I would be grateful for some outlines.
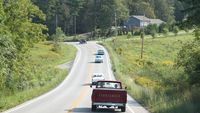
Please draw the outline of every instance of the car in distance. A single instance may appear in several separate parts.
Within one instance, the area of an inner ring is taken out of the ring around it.
[[[95,62],[96,63],[103,63],[103,57],[100,55],[96,55]]]
[[[80,39],[82,40],[79,40],[79,44],[86,44],[88,42],[84,39]]]
[[[100,48],[97,52],[97,55],[104,55],[104,51],[101,49]]]
[[[94,73],[92,77],[91,85],[96,85],[97,81],[100,81],[105,80],[103,73]]]
[[[124,88],[123,90],[122,87],[121,82],[117,81],[107,81],[103,80],[105,81],[98,81],[96,84],[96,88],[94,89],[93,90],[91,98],[92,103],[91,108],[92,111],[96,111],[97,108],[101,106],[104,106],[108,108],[112,107],[116,108],[121,109],[122,112],[125,112],[126,110],[127,96],[127,92]]]

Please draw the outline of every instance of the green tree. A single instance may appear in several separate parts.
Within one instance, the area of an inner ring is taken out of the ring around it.
[[[72,25],[71,20],[70,13],[70,9],[68,1],[70,0],[41,0],[43,1],[39,0],[31,0],[38,6],[39,6],[42,11],[47,15],[47,19],[46,22],[43,22],[48,26],[49,30],[48,33],[51,35],[55,33],[57,27],[61,27],[64,31],[65,33],[69,33],[69,28],[70,30],[69,26]]]
[[[56,44],[57,43],[63,40],[65,36],[65,34],[62,30],[61,27],[57,27],[56,30],[56,32],[53,36],[52,34],[53,40]]]
[[[4,22],[5,25],[12,34],[12,39],[15,44],[18,51],[19,52],[25,53],[29,46],[30,47],[31,47],[33,43],[45,38],[45,35],[43,34],[43,30],[47,30],[46,26],[45,26],[41,24],[32,23],[32,19],[36,17],[45,20],[45,15],[41,12],[37,6],[33,5],[31,1],[29,0],[21,0],[15,1],[9,0],[5,5],[4,10],[6,18],[7,17],[5,21]]]
[[[171,0],[154,0],[154,8],[156,17],[170,24],[174,23],[174,10],[173,3],[169,1]]]
[[[118,24],[114,22],[120,22],[124,20],[128,17],[128,12],[127,8],[123,7],[119,7],[117,6],[121,6],[125,5],[122,0],[117,1],[115,0],[102,0],[100,1],[99,2],[98,9],[97,26],[100,30],[101,28],[101,34],[104,36],[109,35],[109,28],[110,30],[111,26],[115,26],[117,24],[118,26]]]
[[[183,20],[185,16],[183,11],[184,9],[184,4],[177,0],[174,0],[175,4],[174,2],[174,9],[175,7],[174,12],[175,20],[179,22],[183,21]]]
[[[70,7],[70,16],[74,17],[73,18],[73,27],[74,25],[73,29],[74,27],[74,33],[76,37],[77,30],[76,32],[77,28],[77,16],[79,15],[79,11],[83,8],[83,4],[86,2],[82,0],[68,0],[68,3]]]
[[[196,39],[192,42],[185,44],[184,45],[178,54],[178,59],[177,63],[179,66],[183,66],[185,71],[188,75],[189,76],[189,80],[190,84],[200,84],[200,58],[200,40],[199,36],[200,36],[199,28],[200,22],[199,23],[200,14],[199,16],[200,10],[200,1],[198,0],[181,0],[179,1],[183,1],[181,2],[185,4],[185,12],[187,15],[187,20],[184,22],[188,23],[185,25],[190,26],[196,24],[194,25],[198,25],[197,26],[194,32],[195,32]]]
[[[12,89],[13,83],[12,85],[13,74],[12,74],[14,62],[16,61],[16,50],[15,46],[10,37],[8,37],[4,35],[0,35],[0,89],[2,89],[7,88]]]
[[[52,38],[54,42],[54,48],[53,46],[52,51],[59,52],[60,52],[61,46],[60,48],[59,42],[63,40],[65,36],[65,35],[61,28],[59,27],[56,28],[56,33],[52,35]]]
[[[200,20],[199,22],[200,14],[199,16],[200,12],[200,6],[199,8],[200,4],[200,1],[198,0],[178,0],[181,1],[184,5],[184,11],[187,16],[187,20],[185,21],[189,24],[187,24],[188,26],[195,25],[200,25]]]
[[[127,5],[129,9],[130,15],[144,15],[150,18],[155,18],[156,16],[154,11],[154,7],[152,7],[152,5],[149,1],[143,0],[127,0]]]
[[[7,0],[6,2],[2,0],[0,0],[0,27],[1,25],[0,32],[1,30],[0,35],[1,44],[0,42],[1,58],[0,57],[2,69],[1,67],[3,73],[1,73],[0,77],[4,77],[3,78],[1,82],[1,86],[3,82],[4,86],[0,87],[5,87],[12,90],[14,89],[18,89],[18,88],[22,89],[26,87],[24,83],[27,81],[28,77],[28,72],[27,72],[25,60],[28,56],[28,52],[29,48],[33,46],[33,44],[45,38],[46,35],[42,33],[44,32],[43,31],[48,29],[44,25],[37,23],[33,23],[33,19],[38,18],[45,20],[45,16],[39,8],[33,4],[30,0],[17,0],[15,1],[11,0]]]

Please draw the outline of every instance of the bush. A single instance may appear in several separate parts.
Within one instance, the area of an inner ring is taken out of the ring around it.
[[[130,39],[131,38],[131,34],[128,34],[127,37],[127,39]]]
[[[188,75],[190,84],[200,84],[200,75],[199,77],[200,73],[200,40],[195,40],[195,41],[184,45],[180,51],[179,51],[178,55],[178,59],[177,63],[179,66],[183,66],[185,71]]]
[[[56,34],[53,34],[51,37],[51,38],[54,42],[58,42],[63,41],[65,37],[66,37],[64,33],[60,27],[59,27],[57,28],[56,29]]]
[[[189,29],[188,28],[184,28],[184,30],[187,34],[189,31]]]
[[[150,35],[154,33],[154,34],[158,32],[158,26],[155,24],[149,24],[145,29],[145,34],[150,34]]]
[[[179,31],[179,30],[178,26],[174,26],[173,28],[173,32],[175,35],[176,37],[177,35]]]
[[[198,29],[199,28],[195,29],[194,34],[195,32],[195,38],[196,36],[197,40],[200,40],[200,28]]]
[[[55,51],[53,52],[59,53],[61,49],[60,45],[58,43],[54,43],[53,46],[52,51]]]
[[[167,35],[169,31],[168,28],[164,28],[163,30],[163,34],[166,35]]]
[[[154,38],[156,38],[156,34],[158,34],[154,31],[153,31],[149,34]]]
[[[164,23],[160,25],[158,29],[159,29],[159,33],[164,33],[165,34],[167,30],[168,33],[169,29],[167,25],[167,24]]]
[[[54,34],[53,33],[52,38],[54,42],[54,44],[52,50],[53,51],[59,53],[59,52],[61,49],[60,44],[59,46],[59,42],[64,40],[65,36],[66,37],[64,33],[60,27],[59,27],[57,28],[56,29],[56,34]]]
[[[134,32],[134,36],[138,36],[142,33],[140,32],[142,31],[138,30]]]

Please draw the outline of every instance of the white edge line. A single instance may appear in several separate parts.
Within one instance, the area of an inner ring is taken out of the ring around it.
[[[135,113],[131,107],[127,104],[128,109],[132,112],[130,113]]]
[[[38,97],[34,98],[19,105],[15,106],[15,107],[1,113],[9,113],[17,110],[27,106],[35,102],[40,100],[40,99],[44,98],[49,95],[53,93],[58,89],[63,86],[65,82],[69,79],[70,75],[72,75],[72,74],[76,68],[77,67],[77,63],[78,63],[81,57],[80,58],[81,54],[80,48],[75,45],[75,47],[76,47],[78,51],[77,50],[76,56],[74,61],[73,66],[68,75],[66,78],[67,79],[64,79],[62,83],[58,86],[50,91]]]
[[[115,80],[115,78],[113,72],[111,68],[111,64],[109,55],[107,50],[102,46],[98,44],[97,43],[98,46],[104,49],[104,51],[106,51],[107,67],[109,72],[109,78],[112,79],[112,75],[111,77],[112,74]],[[130,113],[135,113],[131,107],[130,108],[129,104],[127,104],[128,109],[132,112]]]

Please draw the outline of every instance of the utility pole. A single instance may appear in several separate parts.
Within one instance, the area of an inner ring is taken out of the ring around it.
[[[117,19],[116,15],[117,17],[116,12],[115,10],[115,16],[114,14],[115,18],[115,35],[117,38],[117,30],[118,32],[117,27]]]
[[[141,33],[141,40],[142,38],[141,45],[142,45],[141,50],[141,59],[143,59],[144,47],[144,15],[143,17],[143,23]]]
[[[97,19],[96,21],[97,15],[97,13],[96,8],[97,10],[96,5],[96,0],[94,2],[94,10],[95,12],[94,17],[95,15],[94,20],[94,30],[93,37],[94,35],[93,39],[96,35],[96,23]]]
[[[55,27],[56,27],[55,30],[57,28],[58,24],[58,19],[57,14],[56,14]]]
[[[74,15],[74,29],[75,39],[76,37],[76,15]]]

